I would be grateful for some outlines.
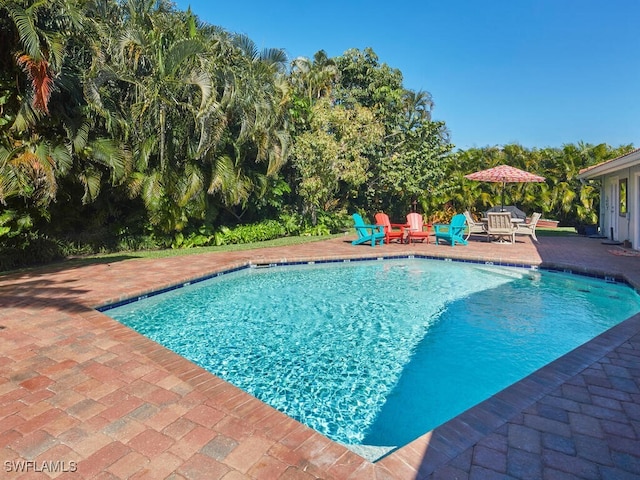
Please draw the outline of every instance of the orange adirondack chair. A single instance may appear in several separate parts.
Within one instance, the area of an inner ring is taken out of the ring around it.
[[[405,228],[409,226],[405,224],[399,224],[391,223],[388,215],[382,212],[380,212],[375,214],[375,223],[378,225],[383,225],[385,234],[385,243],[389,244],[392,239],[396,239],[400,243],[404,242]]]
[[[426,239],[429,244],[430,225],[424,222],[421,214],[414,212],[411,213],[407,214],[407,221],[408,225],[407,234],[407,243],[410,243],[414,240],[418,240],[423,241]],[[426,230],[424,229],[426,226]]]

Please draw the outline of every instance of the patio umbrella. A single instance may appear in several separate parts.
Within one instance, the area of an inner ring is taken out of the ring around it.
[[[498,183],[502,183],[501,205],[501,209],[504,209],[504,203],[505,187],[506,183],[544,182],[545,178],[541,176],[531,173],[506,165],[500,165],[495,167],[465,175],[465,178],[472,180]]]

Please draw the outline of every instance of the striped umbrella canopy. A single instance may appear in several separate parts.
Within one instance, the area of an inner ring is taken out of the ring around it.
[[[495,167],[480,171],[465,175],[465,178],[472,180],[498,183],[502,183],[502,204],[501,208],[504,208],[504,192],[506,183],[544,182],[546,178],[508,165],[500,165]]]

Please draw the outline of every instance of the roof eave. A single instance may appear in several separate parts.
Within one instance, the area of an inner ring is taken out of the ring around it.
[[[578,175],[578,179],[589,180],[594,179],[608,174],[616,172],[622,169],[630,167],[634,165],[640,164],[640,150],[635,150],[627,155],[582,170]]]

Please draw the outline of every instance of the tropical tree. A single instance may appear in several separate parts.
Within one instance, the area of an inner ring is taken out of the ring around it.
[[[384,209],[399,217],[407,212],[414,201],[427,206],[426,198],[440,198],[438,192],[446,170],[447,155],[453,147],[449,141],[449,136],[444,122],[431,122],[431,114],[434,104],[429,92],[408,90],[403,87],[401,72],[379,62],[378,58],[371,48],[360,51],[351,49],[335,60],[339,70],[339,82],[335,91],[336,103],[343,106],[360,105],[369,108],[385,131],[381,140],[370,152],[370,179],[359,194],[359,204],[366,210]]]
[[[402,115],[405,102],[405,90],[402,86],[402,75],[400,71],[380,62],[378,57],[371,48],[367,48],[362,51],[355,49],[349,49],[342,55],[336,58],[335,62],[339,71],[339,82],[335,90],[336,103],[347,106],[357,104],[371,109],[378,118],[387,122],[386,127],[393,128],[397,116]]]
[[[580,182],[577,177],[580,170],[587,167],[621,155],[630,150],[633,146],[610,147],[605,144],[593,145],[580,142],[576,144],[567,144],[561,148],[527,149],[517,144],[471,149],[454,153],[455,160],[451,164],[454,169],[447,174],[447,178],[458,186],[450,190],[452,204],[456,210],[467,209],[480,213],[495,204],[501,193],[502,186],[498,183],[475,182],[464,179],[464,174],[496,166],[505,163],[544,176],[546,180],[542,183],[509,184],[505,192],[505,202],[512,203],[529,212],[537,211],[566,225],[575,225],[579,223],[593,223],[597,219],[599,196],[599,190],[593,185]]]
[[[549,204],[548,211],[552,217],[566,224],[588,223],[589,224],[596,223],[599,209],[599,190],[591,184],[584,184],[578,180],[578,175],[581,169],[591,166],[621,155],[630,150],[632,146],[623,146],[616,148],[612,148],[605,144],[594,145],[581,142],[575,144],[566,144],[560,149],[544,150],[544,157],[541,161],[549,187]]]
[[[367,193],[371,198],[370,203],[378,209],[390,212],[397,218],[402,218],[415,202],[420,204],[425,213],[431,213],[434,209],[433,200],[440,199],[446,196],[447,174],[452,157],[448,155],[453,145],[444,140],[446,136],[444,123],[428,121],[402,134],[403,142],[396,145],[396,150],[381,158],[373,170],[375,177],[367,186]]]
[[[81,16],[74,0],[54,0],[47,2],[37,2],[30,0],[0,0],[0,11],[3,27],[0,38],[4,47],[3,66],[7,66],[9,54],[15,60],[15,64],[23,70],[31,85],[30,99],[32,108],[39,112],[48,113],[48,105],[56,75],[60,73],[64,59],[66,41],[71,31],[81,28]]]
[[[293,87],[298,95],[306,99],[310,106],[314,101],[324,97],[330,97],[337,80],[339,73],[335,60],[328,57],[325,51],[321,50],[314,54],[313,60],[306,57],[299,57],[293,60],[291,64],[289,79]]]
[[[150,214],[151,222],[166,232],[180,231],[187,224],[189,215],[201,215],[204,180],[197,164],[191,161],[201,153],[197,150],[203,137],[202,128],[198,129],[205,121],[212,89],[211,79],[199,57],[206,50],[202,39],[188,36],[188,30],[166,3],[143,0],[129,0],[124,24],[117,42],[113,42],[104,56],[106,61],[95,66],[92,99],[94,107],[112,119],[124,118],[118,125],[125,127],[120,133],[131,146],[133,165],[128,181],[131,193],[142,198]],[[116,105],[113,112],[104,105]],[[109,59],[116,59],[112,65]]]
[[[0,159],[0,240],[4,253],[11,238],[21,251],[49,235],[79,239],[96,238],[96,248],[135,245],[137,234],[148,247],[170,241],[175,247],[219,239],[221,227],[279,217],[287,226],[270,231],[300,231],[300,225],[316,224],[315,231],[337,226],[347,211],[359,210],[370,215],[380,208],[400,220],[412,205],[418,205],[430,218],[447,220],[451,213],[468,208],[477,214],[497,202],[502,185],[467,181],[464,174],[505,163],[545,176],[546,183],[508,186],[505,200],[567,224],[595,220],[599,198],[598,186],[577,181],[580,169],[623,154],[632,147],[580,144],[538,150],[508,145],[454,152],[445,123],[431,120],[435,101],[428,92],[405,89],[401,72],[381,62],[372,49],[352,49],[333,59],[320,49],[312,58],[295,58],[286,71],[286,54],[280,49],[258,50],[251,39],[199,21],[190,9],[180,12],[170,0],[49,0],[0,0]]]
[[[34,221],[21,221],[33,214],[45,220],[51,219],[50,203],[58,198],[60,185],[65,178],[72,178],[84,186],[83,201],[93,200],[100,188],[100,178],[104,171],[113,183],[122,178],[125,168],[126,156],[120,145],[97,133],[83,96],[83,73],[91,63],[97,36],[92,28],[95,24],[88,20],[79,2],[58,0],[50,2],[14,1],[3,0],[0,4],[0,35],[7,48],[0,53],[0,91],[4,92],[0,99],[0,106],[4,113],[0,126],[0,201],[17,214],[11,216],[18,226],[34,226]],[[27,203],[16,201],[14,197],[22,197]]]
[[[0,86],[3,120],[0,126],[2,135],[0,146],[0,200],[4,203],[13,196],[32,198],[39,204],[45,204],[55,198],[57,173],[64,172],[70,164],[69,153],[58,133],[53,139],[50,135],[44,136],[36,132],[37,125],[49,112],[49,103],[55,79],[62,69],[66,41],[65,32],[77,17],[71,3],[62,1],[48,3],[23,0],[0,0],[0,42],[3,46],[0,56]],[[12,89],[12,84],[17,81],[20,89]]]
[[[303,213],[310,215],[313,224],[316,225],[318,212],[339,212],[347,206],[370,177],[370,153],[380,141],[385,129],[375,118],[371,111],[365,107],[356,104],[353,108],[332,105],[329,99],[321,99],[312,108],[310,128],[296,137],[292,150],[292,160],[298,174],[298,192],[303,202]]]
[[[286,58],[284,51],[277,49],[258,50],[254,42],[244,35],[232,36],[231,44],[234,49],[230,57],[231,63],[225,69],[224,74],[226,89],[222,106],[227,131],[219,148],[212,151],[213,170],[208,192],[219,196],[222,206],[239,221],[252,204],[258,205],[276,179],[287,158],[288,147],[290,142],[286,121],[286,102],[288,87],[285,76]]]

